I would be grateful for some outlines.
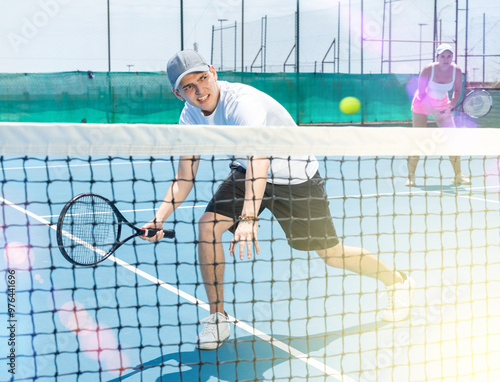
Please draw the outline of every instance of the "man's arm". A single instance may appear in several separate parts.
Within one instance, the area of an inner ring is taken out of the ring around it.
[[[240,254],[240,259],[244,260],[245,254],[245,244],[247,248],[247,257],[251,259],[253,243],[254,244],[258,255],[260,250],[257,238],[257,231],[259,226],[257,218],[267,183],[269,164],[269,157],[265,156],[251,156],[249,160],[246,172],[245,199],[242,212],[238,226],[234,234],[234,237],[230,244],[230,252],[233,256],[236,249],[236,243],[239,242]]]
[[[195,178],[199,167],[199,156],[181,156],[179,159],[179,165],[175,176],[165,195],[161,204],[152,220],[144,225],[143,228],[152,228],[161,229],[166,220],[174,211],[178,207],[183,203],[189,194],[193,187]],[[159,231],[153,238],[142,238],[149,241],[155,241],[163,239],[163,232]]]

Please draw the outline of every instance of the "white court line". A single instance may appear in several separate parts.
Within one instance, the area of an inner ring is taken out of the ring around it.
[[[169,159],[150,161],[135,161],[137,160],[129,161],[124,160],[119,162],[116,161],[122,158],[116,158],[110,162],[106,157],[102,159],[98,159],[100,163],[92,162],[91,166],[116,166],[120,165],[153,164],[166,164],[177,163],[179,160],[175,158],[171,160]],[[76,164],[47,165],[33,166],[9,167],[4,168],[5,171],[12,170],[20,170],[41,169],[62,168],[85,167],[89,167],[90,163],[86,162],[88,163]],[[65,161],[65,159],[60,159],[55,161]],[[81,159],[82,161],[86,161],[86,159]],[[86,156],[81,158],[87,158]],[[214,159],[217,161],[217,158]]]
[[[444,194],[458,197],[483,201],[500,204],[500,200],[493,200],[482,198],[472,196],[468,194],[457,194],[444,191],[424,190],[418,191],[410,191],[389,193],[367,194],[360,195],[338,196],[330,196],[326,198],[330,200],[349,198],[365,198],[385,196],[398,196],[420,194]],[[157,210],[152,208],[147,208],[149,209],[121,210],[119,211],[123,213],[142,212],[148,212]],[[471,187],[470,190],[485,190],[491,188],[499,188],[499,186],[487,186],[485,187]],[[177,209],[196,208],[206,208],[207,205],[196,205],[194,206],[181,206]],[[57,217],[60,215],[42,215],[39,217],[46,218],[50,218]],[[102,212],[106,214],[113,212]]]
[[[120,210],[121,213],[145,212],[155,211],[157,210],[153,208],[149,208],[145,209],[125,210]],[[176,209],[198,208],[205,208],[208,206],[206,205],[197,205],[193,206],[181,206]],[[94,214],[111,214],[115,212],[109,211],[105,211],[107,212],[91,213],[80,213],[77,215]],[[57,217],[60,215],[58,214],[56,215],[40,215],[41,218],[50,218]],[[73,214],[68,214],[65,216],[70,216]]]
[[[228,316],[230,322],[249,333],[272,345],[273,346],[280,349],[333,378],[339,381],[346,382],[358,382],[348,376],[344,375],[340,372],[296,349],[247,324],[240,321],[232,316]],[[210,311],[209,305],[201,300],[139,269],[111,255],[108,259],[136,274],[171,292],[204,309]],[[56,225],[37,215],[1,197],[0,201],[13,208],[33,218],[57,231]],[[104,251],[92,247],[89,243],[83,244],[102,256],[106,254]],[[65,232],[64,234],[71,239],[75,239],[79,243],[83,242],[72,235]]]
[[[336,196],[328,197],[328,199],[360,198],[364,198],[384,196],[401,196],[408,195],[406,196],[417,195],[423,195],[431,193],[434,194],[441,194],[452,195],[460,197],[469,198],[469,194],[457,194],[449,192],[444,191],[432,190],[410,190],[412,191],[396,192],[381,193],[365,194],[352,195],[344,196]],[[488,189],[495,188],[500,190],[500,185],[495,185],[491,186],[471,187],[467,190],[484,190]],[[479,198],[478,200],[487,200],[485,199]],[[499,202],[497,201],[491,201],[494,202]]]
[[[474,197],[470,195],[466,195],[456,194],[451,193],[443,192],[443,194],[454,196],[471,200],[477,200],[485,202],[495,203],[500,204],[500,201],[498,200],[492,200],[485,198]]]
[[[81,167],[89,167],[90,163],[86,163],[82,164],[75,164],[67,165],[69,164],[59,165],[53,165],[35,166],[13,167],[4,168],[4,170],[19,170],[42,169],[58,168]],[[97,166],[109,166],[111,163],[113,166],[120,165],[130,165],[131,161],[125,162],[127,161],[121,162],[112,162],[114,163],[109,162],[98,163],[92,162],[92,167]],[[131,163],[138,164],[159,163],[164,163],[166,162],[135,161]],[[60,161],[65,161],[65,159],[61,159]],[[104,161],[108,159],[103,159]]]

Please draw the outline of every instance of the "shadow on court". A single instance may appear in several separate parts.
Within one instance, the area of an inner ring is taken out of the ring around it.
[[[437,192],[456,193],[459,191],[466,190],[466,186],[450,184],[451,185],[417,185],[415,188],[425,191]]]
[[[225,342],[218,350],[208,351],[201,351],[197,349],[182,352],[167,354],[137,366],[135,370],[109,382],[117,382],[129,378],[150,368],[160,368],[162,376],[158,378],[156,382],[205,381],[265,380],[264,374],[272,368],[289,361],[295,357],[282,350],[253,336],[247,336]],[[377,330],[389,324],[385,322],[373,322],[315,336],[291,338],[284,336],[274,336],[274,338],[306,354],[321,350],[335,341],[345,336],[354,335]]]

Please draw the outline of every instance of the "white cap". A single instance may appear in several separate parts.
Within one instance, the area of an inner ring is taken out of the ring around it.
[[[442,44],[438,46],[436,51],[436,55],[440,55],[441,54],[447,50],[449,50],[453,55],[454,53],[454,51],[451,45],[447,44]]]

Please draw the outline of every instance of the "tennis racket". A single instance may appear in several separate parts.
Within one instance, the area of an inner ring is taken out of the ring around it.
[[[489,113],[492,107],[493,103],[491,95],[487,91],[483,90],[473,90],[466,95],[460,104],[452,110],[462,112],[475,119],[484,117]]]
[[[122,244],[138,236],[152,237],[161,229],[140,229],[129,223],[112,202],[106,198],[96,194],[86,193],[75,196],[65,205],[60,214],[57,225],[57,241],[60,250],[65,259],[74,264],[87,266],[99,264],[113,254]],[[130,226],[134,233],[121,241],[122,229],[123,225]],[[163,230],[166,238],[174,238],[176,233],[172,230]]]

